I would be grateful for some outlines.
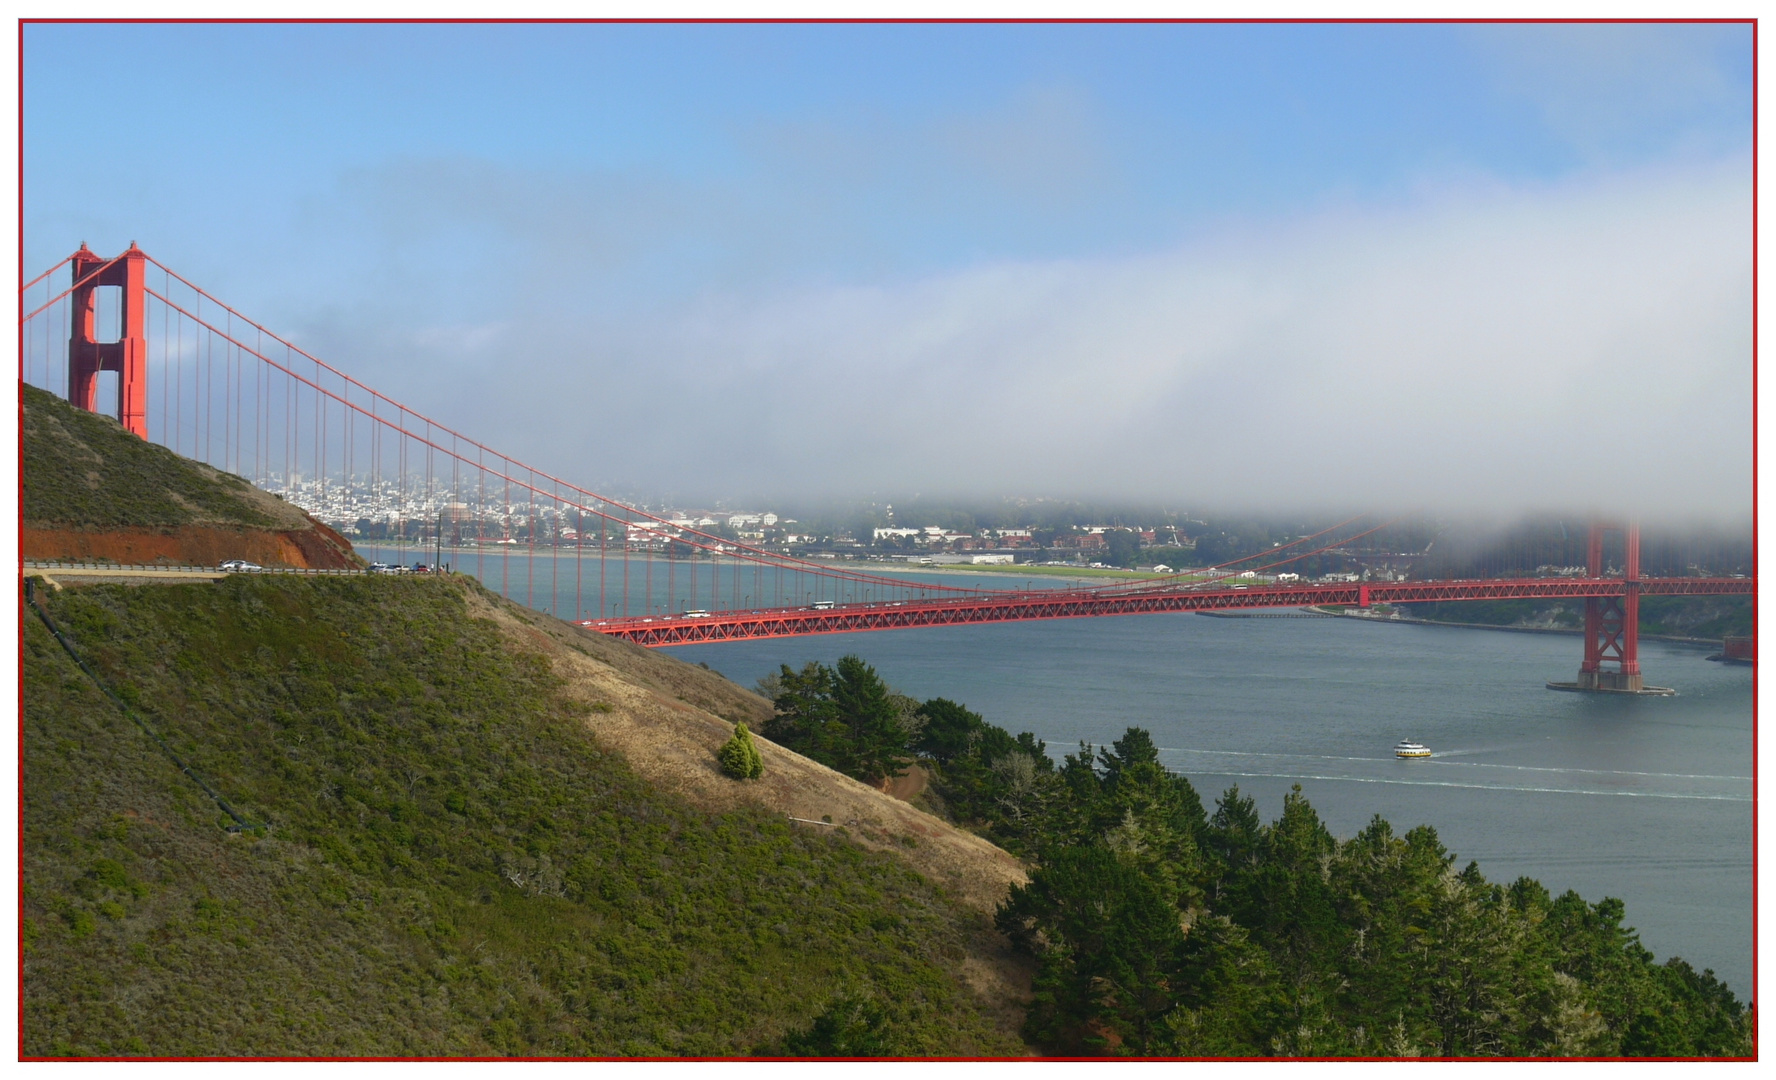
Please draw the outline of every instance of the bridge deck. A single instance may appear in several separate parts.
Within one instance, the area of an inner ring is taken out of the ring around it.
[[[713,611],[706,614],[596,619],[579,623],[589,629],[651,647],[903,628],[1156,613],[1327,605],[1360,606],[1389,603],[1600,597],[1625,595],[1630,584],[1621,578],[1537,578],[1446,581],[1228,586],[1102,590],[1011,592],[958,598],[843,604],[828,608],[800,607]],[[1639,580],[1640,595],[1755,595],[1756,580],[1748,578],[1670,578]]]

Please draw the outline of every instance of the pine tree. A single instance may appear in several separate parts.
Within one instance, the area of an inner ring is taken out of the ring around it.
[[[834,668],[812,661],[796,672],[784,664],[771,684],[776,691],[773,715],[761,732],[778,744],[867,783],[902,774],[915,757],[912,745],[926,719],[911,700],[895,694],[870,665],[853,655],[842,657]]]
[[[723,773],[735,779],[756,779],[763,775],[762,758],[744,722],[736,723],[734,736],[719,749],[718,758]]]
[[[903,774],[914,758],[903,717],[895,705],[892,691],[871,666],[855,655],[847,655],[838,660],[833,681],[832,701],[849,734],[848,760],[838,769],[869,783]]]

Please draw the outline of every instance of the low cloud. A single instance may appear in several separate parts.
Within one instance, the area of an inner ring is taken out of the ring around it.
[[[574,303],[575,267],[564,260],[549,319],[530,306],[487,319],[449,350],[450,378],[427,385],[419,402],[530,461],[580,480],[688,493],[1048,495],[1294,509],[1339,505],[1455,511],[1591,510],[1740,519],[1750,511],[1752,312],[1749,163],[1737,160],[1534,187],[1472,186],[1424,192],[1408,208],[1341,210],[1234,232],[1170,250],[1117,259],[999,262],[898,284],[738,287],[627,311],[610,303]],[[396,351],[381,358],[392,377],[405,365]]]

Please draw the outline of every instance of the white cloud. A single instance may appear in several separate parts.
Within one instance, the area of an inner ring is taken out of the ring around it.
[[[1735,159],[1533,186],[1450,186],[1400,208],[1326,211],[1137,257],[991,263],[919,280],[873,285],[784,286],[768,276],[690,298],[614,303],[602,287],[610,268],[541,256],[532,264],[551,288],[519,291],[502,310],[438,314],[441,330],[393,333],[383,311],[316,326],[312,341],[351,371],[495,446],[569,477],[687,493],[938,492],[1176,499],[1198,505],[1383,506],[1482,511],[1611,509],[1743,518],[1750,500],[1751,258],[1749,161]],[[448,378],[402,378],[445,364]]]
[[[1348,503],[1462,508],[1609,507],[1738,516],[1750,507],[1751,249],[1748,165],[1741,161],[1527,190],[1450,191],[1410,209],[1292,222],[1168,253],[1121,260],[1000,264],[897,287],[804,289],[752,307],[737,299],[706,301],[670,325],[612,323],[562,357],[548,400],[526,399],[528,409],[567,415],[584,403],[599,418],[576,445],[550,440],[551,462],[579,473],[715,491],[1005,490],[1284,505]],[[568,415],[535,421],[531,430],[562,430]]]

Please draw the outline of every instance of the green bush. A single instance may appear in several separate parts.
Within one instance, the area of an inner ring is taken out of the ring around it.
[[[844,1058],[889,1056],[896,1053],[887,1014],[866,997],[848,994],[835,999],[808,1027],[785,1036],[780,1046],[768,1049],[772,1056]]]
[[[733,778],[742,780],[759,778],[763,771],[762,758],[744,721],[736,724],[734,736],[718,750],[718,758],[723,773]]]

